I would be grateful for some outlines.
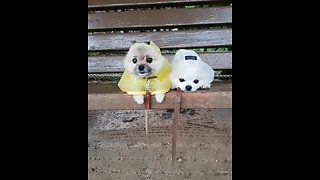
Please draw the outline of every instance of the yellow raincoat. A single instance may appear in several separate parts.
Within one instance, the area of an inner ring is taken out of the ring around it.
[[[169,75],[170,75],[171,71],[171,67],[169,62],[166,58],[162,67],[155,75],[158,78],[154,78],[150,79],[150,86],[149,84],[151,95],[162,93],[165,93],[169,91],[171,87],[171,83]],[[146,79],[144,78],[140,78],[130,73],[125,70],[119,82],[118,81],[118,86],[120,89],[128,94],[137,95],[142,95],[146,93]],[[149,46],[151,47],[149,48],[154,48],[161,53],[161,52],[158,46],[157,46],[152,42],[150,42]],[[137,46],[142,43],[136,43],[132,46]]]

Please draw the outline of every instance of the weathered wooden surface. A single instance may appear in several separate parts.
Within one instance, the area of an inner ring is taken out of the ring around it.
[[[125,56],[126,55],[117,55],[115,56],[111,56],[89,57],[88,60],[88,73],[96,73],[115,72],[122,72],[124,71],[123,64],[123,60]],[[226,53],[199,53],[199,55],[204,62],[205,62],[214,69],[232,69],[232,55],[231,51]],[[173,59],[174,55],[175,54],[166,54],[165,57],[171,61]]]
[[[127,8],[150,7],[159,6],[173,6],[180,5],[178,6],[184,5],[188,5],[193,4],[191,5],[204,4],[212,4],[224,2],[231,2],[231,0],[150,0],[146,1],[138,0],[88,0],[88,9],[90,10],[101,9],[110,10],[108,9]]]
[[[232,29],[217,29],[215,30],[202,30],[182,31],[171,32],[173,31],[164,32],[136,33],[116,34],[94,35],[88,35],[88,51],[110,50],[108,51],[117,50],[128,50],[134,40],[141,42],[153,40],[161,49],[169,49],[173,48],[177,49],[184,48],[197,48],[217,46],[228,46],[232,45]]]
[[[149,138],[146,138],[144,117],[145,115],[145,110],[122,110],[118,111],[110,110],[88,111],[88,176],[90,180],[103,180],[107,177],[113,180],[144,180],[148,179],[161,180],[232,180],[232,110],[230,109],[184,109],[179,114],[177,149],[176,170],[172,171],[171,166],[171,157],[172,147],[171,143],[172,131],[172,111],[162,110],[149,110]]]
[[[224,24],[231,23],[232,19],[232,8],[228,6],[223,7],[205,8],[181,9],[166,9],[154,10],[132,11],[111,12],[103,13],[94,13],[88,14],[88,31],[104,30],[109,29],[109,30],[118,29],[131,29],[138,28],[165,27],[194,26],[205,25]]]
[[[134,101],[132,96],[120,91],[116,84],[88,84],[88,110],[107,109],[145,109],[145,105],[139,105]],[[195,92],[187,93],[183,93],[182,96],[181,108],[232,108],[232,86],[231,82],[214,82],[213,87],[209,90],[200,90]],[[162,103],[157,103],[154,96],[152,96],[151,101],[151,109],[174,109],[174,99],[176,95],[175,91],[171,90],[170,92],[166,93],[166,97]]]

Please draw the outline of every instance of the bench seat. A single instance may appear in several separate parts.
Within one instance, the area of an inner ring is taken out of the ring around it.
[[[132,95],[129,95],[121,91],[115,83],[110,84],[88,84],[88,110],[111,109],[145,109],[145,105],[139,105],[133,100]],[[216,81],[210,90],[200,90],[195,92],[187,93],[183,93],[182,96],[181,108],[232,108],[232,81]],[[175,90],[170,90],[166,95],[165,100],[161,103],[157,103],[154,96],[152,96],[150,109],[174,109],[174,99],[176,95]]]

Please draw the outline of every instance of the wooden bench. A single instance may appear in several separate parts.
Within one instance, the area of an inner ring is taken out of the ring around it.
[[[122,65],[122,61],[127,51],[132,44],[132,41],[138,41],[142,42],[152,40],[161,48],[163,55],[171,61],[174,55],[175,51],[182,48],[187,49],[194,49],[199,52],[201,58],[218,72],[230,72],[232,69],[232,8],[231,1],[225,0],[189,0],[185,1],[179,0],[170,1],[164,0],[151,0],[147,1],[137,0],[88,0],[88,77],[116,77],[114,83],[88,83],[88,110],[107,109],[145,109],[144,105],[138,105],[130,95],[120,91],[116,83],[124,70]],[[183,93],[181,108],[232,108],[232,80],[223,80],[213,82],[212,90],[202,90],[190,93]],[[175,90],[171,90],[166,96],[164,103],[157,104],[153,95],[150,109],[173,109],[174,105]],[[227,75],[232,77],[232,72]],[[218,75],[215,79],[219,79]]]

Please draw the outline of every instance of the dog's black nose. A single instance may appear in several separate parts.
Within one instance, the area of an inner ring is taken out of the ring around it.
[[[139,65],[138,67],[139,71],[143,71],[145,67],[144,65]]]
[[[192,86],[188,85],[185,87],[187,91],[190,91],[192,88]]]

